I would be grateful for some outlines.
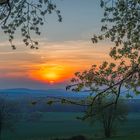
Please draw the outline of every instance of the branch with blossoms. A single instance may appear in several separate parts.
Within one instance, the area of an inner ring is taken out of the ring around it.
[[[23,40],[24,45],[31,48],[32,49],[38,49],[38,41],[37,41],[32,38],[32,34],[40,35],[41,33],[40,29],[44,24],[46,22],[46,18],[48,14],[50,14],[54,12],[58,17],[58,21],[61,22],[62,20],[62,18],[60,14],[60,10],[58,10],[55,3],[50,0],[39,0],[35,1],[25,0],[0,0],[0,23],[1,27],[4,32],[4,33],[8,35],[10,44],[13,49],[16,49],[16,47],[13,43],[14,38],[16,33],[18,29],[20,29]]]
[[[117,66],[113,63],[108,64],[107,62],[104,62],[98,69],[96,65],[93,65],[91,69],[89,71],[85,71],[81,73],[75,73],[76,77],[71,80],[72,84],[68,86],[67,85],[67,90],[70,89],[70,90],[78,92],[81,91],[89,93],[90,92],[91,93],[88,99],[88,108],[86,113],[83,119],[86,119],[91,116],[96,114],[98,112],[95,112],[94,107],[97,102],[102,99],[106,98],[110,99],[108,101],[102,108],[103,109],[112,105],[114,106],[114,110],[116,110],[117,109],[118,101],[120,97],[121,96],[124,96],[124,92],[123,91],[123,95],[121,95],[122,92],[122,88],[125,88],[126,91],[125,96],[128,98],[132,97],[132,95],[128,93],[133,90],[136,94],[140,94],[139,88],[140,74],[140,65],[130,66],[126,66],[124,61],[122,61],[119,66]],[[95,110],[98,111],[100,110]]]

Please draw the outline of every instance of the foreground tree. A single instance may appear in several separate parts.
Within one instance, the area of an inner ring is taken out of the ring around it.
[[[139,9],[140,5],[140,0],[120,0],[116,1],[110,0],[101,0],[101,7],[104,8],[104,16],[102,19],[103,25],[100,30],[104,33],[100,35],[95,35],[92,39],[93,44],[98,42],[98,41],[107,39],[114,43],[114,48],[113,46],[110,52],[110,56],[115,60],[113,61],[118,60],[116,65],[116,62],[112,63],[105,62],[99,66],[93,65],[90,70],[87,70],[82,73],[78,72],[74,75],[77,76],[70,81],[74,83],[66,88],[68,89],[73,88],[71,89],[75,91],[82,91],[82,90],[90,92],[94,96],[91,96],[92,100],[90,107],[96,101],[97,97],[104,94],[109,96],[113,93],[116,97],[113,104],[117,106],[117,102],[121,94],[122,86],[125,90],[127,98],[131,96],[128,92],[133,91],[136,95],[140,93],[140,52],[139,54],[140,46],[140,34],[139,30],[140,26],[140,13]]]
[[[101,97],[94,103],[94,107],[93,110],[92,110],[95,115],[89,117],[89,122],[94,124],[94,121],[100,121],[98,122],[102,125],[105,137],[111,137],[113,133],[113,132],[116,128],[116,125],[119,125],[117,124],[126,120],[128,111],[127,108],[126,104],[122,101],[124,100],[119,100],[118,105],[116,110],[114,109],[114,105],[110,105],[109,107],[105,108],[103,107],[105,106],[112,102],[111,100],[113,99],[109,98]]]
[[[82,91],[90,93],[87,103],[85,101],[83,105],[89,106],[85,114],[82,119],[87,119],[99,113],[95,111],[96,109],[96,104],[100,98],[100,97],[109,98],[113,96],[115,98],[106,104],[103,104],[100,110],[100,114],[104,114],[104,110],[107,114],[107,116],[101,116],[104,117],[110,117],[110,110],[116,112],[118,108],[118,102],[120,97],[122,93],[128,98],[132,97],[132,90],[136,95],[140,95],[140,52],[139,54],[140,48],[140,31],[139,33],[140,27],[140,0],[101,0],[101,6],[104,10],[104,16],[102,19],[103,25],[100,30],[104,33],[100,35],[94,35],[91,42],[96,43],[102,40],[106,40],[110,41],[114,43],[114,47],[111,48],[109,55],[114,59],[114,63],[102,62],[104,63],[98,66],[94,65],[90,69],[83,72],[79,72],[75,73],[75,77],[70,81],[73,83],[66,88],[77,92]],[[105,134],[108,138],[110,135],[110,130],[104,129],[107,130]],[[107,123],[107,127],[111,128],[110,121],[109,122],[109,126]],[[112,114],[110,118],[113,118]]]

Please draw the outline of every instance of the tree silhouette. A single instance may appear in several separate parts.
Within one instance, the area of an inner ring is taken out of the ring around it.
[[[111,137],[114,131],[115,129],[116,131],[116,124],[117,126],[119,122],[124,122],[126,120],[128,111],[126,104],[122,101],[124,100],[119,100],[117,107],[117,109],[115,110],[113,105],[112,104],[106,108],[103,109],[103,108],[106,104],[107,106],[110,101],[110,103],[112,102],[112,98],[107,98],[103,96],[100,96],[96,102],[94,102],[94,107],[92,111],[93,111],[94,115],[89,117],[88,121],[92,124],[94,124],[95,121],[98,121],[101,125],[103,128],[104,133],[105,137]]]
[[[114,43],[114,47],[111,48],[109,55],[114,59],[114,63],[103,62],[100,66],[93,65],[90,69],[80,73],[80,72],[75,73],[75,77],[71,80],[72,84],[66,87],[71,90],[79,92],[80,91],[88,92],[92,93],[88,100],[88,109],[83,119],[86,119],[93,115],[93,111],[95,103],[99,98],[101,96],[109,97],[113,95],[115,97],[110,104],[110,102],[102,107],[103,110],[108,107],[113,105],[115,110],[117,110],[118,101],[122,93],[128,98],[132,96],[132,90],[136,95],[140,94],[140,52],[139,54],[140,46],[140,31],[139,33],[140,25],[140,1],[138,0],[101,0],[101,6],[104,10],[104,16],[101,21],[104,24],[101,28],[102,34],[93,36],[92,41],[93,43],[97,43],[102,40],[106,40],[110,41]],[[115,63],[117,59],[120,63]]]

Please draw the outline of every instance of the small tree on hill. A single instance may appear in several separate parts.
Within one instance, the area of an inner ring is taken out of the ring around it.
[[[19,121],[20,118],[21,120],[21,115],[19,109],[17,105],[18,104],[12,101],[10,101],[4,98],[5,97],[0,97],[0,140],[1,140],[2,135],[2,131],[6,129],[7,130],[9,130],[13,132],[15,128],[15,126],[14,128],[15,124]]]
[[[93,113],[96,115],[91,116],[88,118],[89,122],[100,121],[98,122],[102,125],[105,137],[111,137],[116,126],[119,122],[122,122],[126,120],[127,116],[127,108],[125,104],[122,100],[119,100],[118,104],[116,109],[114,109],[114,105],[111,105],[105,108],[103,107],[109,104],[111,102],[113,102],[109,99],[107,99],[104,97],[105,98],[101,98],[94,103]]]

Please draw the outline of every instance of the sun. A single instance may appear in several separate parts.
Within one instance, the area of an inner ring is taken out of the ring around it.
[[[53,83],[59,79],[59,77],[57,73],[55,72],[47,72],[43,74],[43,77],[51,83]]]
[[[36,71],[32,72],[32,77],[37,80],[38,80],[52,84],[59,82],[61,79],[61,74],[58,70],[54,69],[50,69],[44,68],[46,69],[41,69],[38,71]]]
[[[40,67],[40,64],[36,70],[34,70],[30,71],[30,75],[29,76],[35,80],[36,80],[47,83],[52,84],[61,83],[67,79],[71,77],[70,70],[70,68],[69,68],[64,65],[54,64],[49,64],[51,65],[47,64],[49,65],[41,65]]]

